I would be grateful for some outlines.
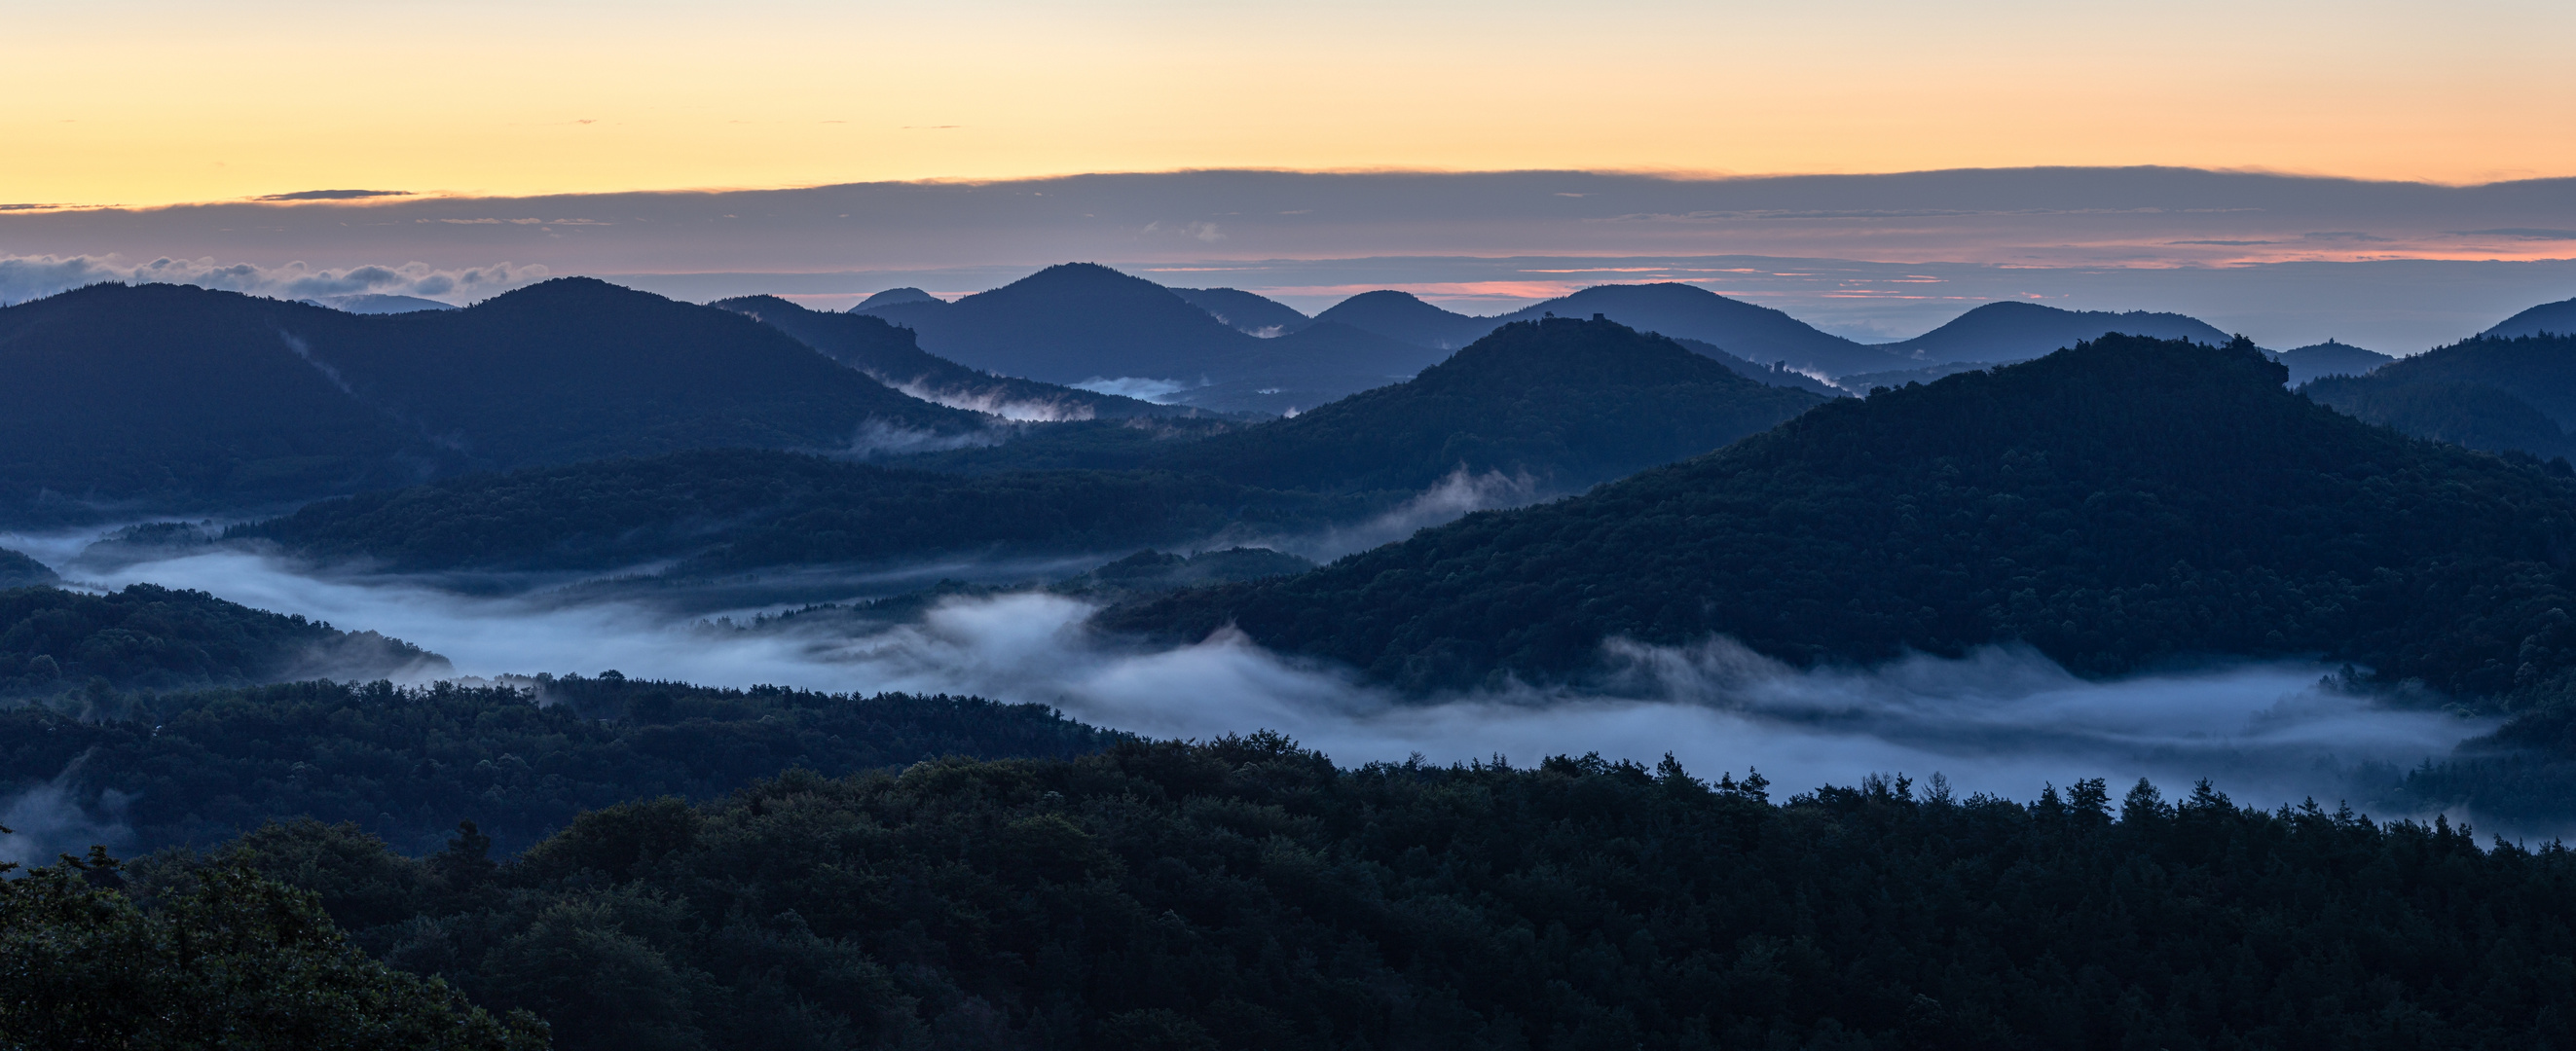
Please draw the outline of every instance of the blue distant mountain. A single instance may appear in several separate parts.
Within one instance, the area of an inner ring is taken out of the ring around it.
[[[1211,288],[1203,289],[1171,288],[1174,294],[1207,312],[1229,326],[1251,335],[1267,338],[1293,333],[1311,324],[1313,319],[1289,306],[1253,293],[1231,288]]]
[[[853,313],[863,313],[873,308],[905,303],[930,302],[945,302],[918,287],[900,287],[874,293],[849,311]]]
[[[375,315],[454,310],[459,308],[445,302],[414,296],[371,293],[307,298],[303,302],[349,313]]]
[[[2295,387],[2326,376],[2362,376],[2395,360],[2391,356],[2330,340],[2322,343],[2280,352],[2273,357],[2290,369],[2289,385]]]
[[[2484,337],[2501,338],[2537,335],[2545,333],[2559,335],[2576,334],[2576,299],[2570,299],[2535,306],[2520,312],[2481,333]]]
[[[1883,350],[1919,363],[1973,362],[2006,363],[2033,359],[2113,332],[2163,339],[2182,339],[2215,346],[2229,343],[2229,334],[2187,315],[2158,312],[2072,311],[2030,302],[2000,301],[1978,306],[1930,332],[1901,342],[1878,345]]]

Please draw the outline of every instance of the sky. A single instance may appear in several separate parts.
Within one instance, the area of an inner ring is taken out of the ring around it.
[[[1242,286],[1311,311],[1366,288],[1399,287],[1465,312],[1498,313],[1603,280],[1689,280],[1861,339],[1903,339],[1997,297],[2092,309],[2178,310],[2282,348],[2333,337],[2401,355],[2464,336],[2524,307],[2576,293],[2576,68],[2555,52],[2576,34],[2576,5],[2497,0],[2434,5],[2369,2],[1739,2],[1447,0],[879,4],[791,0],[370,3],[20,0],[0,14],[0,302],[96,280],[184,280],[276,295],[378,290],[466,302],[551,275],[588,273],[691,299],[770,291],[833,308],[894,284],[962,295],[1071,259],[1104,262],[1169,283]]]
[[[922,3],[453,0],[353,4],[304,0],[94,0],[78,4],[16,0],[0,40],[1,202],[150,205],[342,187],[514,195],[1213,168],[1646,171],[1697,174],[1868,173],[1967,167],[2154,164],[2461,183],[2576,174],[2576,66],[2562,60],[2576,6],[2525,0],[2467,0],[2439,5],[2378,0],[2033,0],[1732,2],[1703,0],[1308,0],[1296,2],[954,0]]]

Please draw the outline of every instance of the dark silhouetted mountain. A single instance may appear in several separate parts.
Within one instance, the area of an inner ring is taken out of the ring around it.
[[[1125,737],[1065,719],[1043,704],[1011,705],[951,696],[829,694],[767,686],[741,690],[637,679],[592,668],[589,674],[510,676],[508,685],[396,688],[387,683],[305,681],[245,688],[107,699],[78,714],[22,705],[0,712],[0,783],[26,785],[60,777],[77,799],[126,798],[120,817],[137,852],[184,845],[210,846],[275,819],[347,822],[417,854],[433,854],[456,833],[459,819],[473,820],[496,852],[517,852],[572,821],[581,812],[641,798],[715,798],[791,767],[836,774],[903,766],[947,756],[1065,758],[1092,753]]]
[[[1496,327],[1496,320],[1455,313],[1425,302],[1406,292],[1381,290],[1355,295],[1316,315],[1315,321],[1343,324],[1403,342],[1444,350],[1460,349]]]
[[[2540,305],[2524,310],[2479,334],[2484,338],[2498,339],[2546,334],[2566,336],[2576,334],[2576,298]]]
[[[2395,359],[2390,356],[2331,340],[2325,342],[2276,353],[2273,358],[2289,369],[2289,386],[2299,387],[2319,378],[2330,376],[2358,376],[2365,375]]]
[[[2560,336],[2476,337],[2382,365],[2365,377],[2366,385],[2390,386],[2420,382],[2478,383],[2497,388],[2539,410],[2562,428],[2576,427],[2576,334]]]
[[[461,846],[414,859],[355,829],[306,820],[262,829],[209,859],[179,854],[140,870],[176,884],[194,868],[228,860],[294,884],[387,960],[439,973],[477,1003],[526,1007],[546,1017],[561,1051],[1056,1047],[1127,1051],[1467,1048],[1907,1051],[2152,1048],[2557,1048],[2576,998],[2554,974],[2576,951],[2576,855],[2554,846],[2491,845],[2450,820],[2376,822],[2346,807],[2241,805],[2205,782],[2173,794],[2086,777],[2026,803],[1888,776],[1780,793],[1766,779],[1559,754],[1528,762],[1378,762],[1350,769],[1267,732],[1200,743],[1122,741],[1073,761],[929,761],[902,772],[826,778],[805,767],[698,804],[649,797],[584,814],[518,858],[498,865]],[[442,770],[430,793],[409,749],[315,745],[337,815],[369,801],[497,808],[611,771],[691,770],[787,736],[738,722],[750,703],[627,749],[600,745],[617,727],[496,705],[492,717],[446,701],[417,722],[466,732],[516,762]],[[296,723],[324,730],[416,703],[312,704]],[[297,798],[243,746],[226,780],[282,802]],[[771,701],[777,720],[822,738],[821,704]],[[118,755],[161,753],[121,726]],[[196,802],[139,790],[155,812]],[[448,742],[411,730],[422,751]],[[686,750],[704,724],[706,755]]]
[[[1211,477],[1159,471],[1062,471],[956,475],[884,468],[801,454],[739,449],[696,451],[649,458],[605,460],[454,479],[417,487],[316,502],[288,516],[228,530],[227,538],[268,540],[305,559],[354,561],[387,570],[597,570],[678,559],[677,576],[789,565],[887,565],[934,555],[1071,555],[1196,542],[1235,528],[1277,533],[1320,528],[1364,513],[1369,505],[1355,499],[1256,490]]]
[[[453,305],[440,301],[404,295],[378,294],[355,294],[307,299],[302,302],[358,314],[397,314],[424,311],[458,309]]]
[[[922,349],[969,366],[1002,374],[1067,384],[1126,377],[1192,381],[1226,375],[1234,363],[1258,350],[1262,341],[1234,329],[1160,285],[1094,264],[1055,265],[1011,284],[945,304],[901,303],[859,310],[916,330]]]
[[[711,446],[833,448],[980,432],[992,418],[920,402],[832,362],[792,338],[748,318],[585,279],[561,278],[460,309],[373,317],[178,285],[95,286],[0,310],[0,469],[0,516],[75,518],[153,510],[243,508],[415,481],[466,470]]]
[[[1685,338],[1668,337],[1686,349],[1719,362],[1738,374],[1769,386],[1788,387],[1827,397],[1849,396],[1841,388],[1813,378],[1782,364],[1761,365],[1733,355],[1707,342]]]
[[[1446,352],[1385,337],[1335,322],[1319,320],[1285,336],[1263,340],[1233,362],[1220,380],[1173,393],[1170,400],[1218,411],[1279,415],[1307,409],[1357,393],[1404,381],[1447,356]]]
[[[1531,477],[1540,491],[1577,491],[1598,482],[1719,447],[1800,414],[1819,402],[1814,395],[1760,384],[1674,343],[1609,322],[1558,318],[1503,326],[1408,382],[1364,392],[1296,416],[1188,443],[1155,447],[1154,468],[1207,473],[1259,488],[1338,492],[1422,490],[1458,471]]]
[[[1230,623],[1268,647],[1347,662],[1375,678],[1419,690],[1578,676],[1605,666],[1607,639],[1690,647],[1719,634],[1791,663],[1867,662],[2020,640],[2084,675],[2110,675],[2190,657],[2323,655],[2367,667],[2379,682],[2420,679],[2455,697],[2563,690],[2576,666],[2568,567],[2576,552],[2576,486],[2538,469],[2368,426],[2282,389],[2285,370],[2243,341],[2224,348],[2117,336],[2020,364],[1822,406],[1764,435],[1551,504],[1480,514],[1288,580],[1183,593],[1104,613],[1102,626],[1193,638]]]
[[[1948,376],[1971,371],[1978,371],[1992,368],[1995,364],[1984,362],[1947,362],[1918,368],[1854,374],[1837,377],[1838,389],[1849,394],[1864,395],[1877,388],[1895,388],[1913,384],[1929,383]]]
[[[21,552],[0,547],[0,590],[23,587],[51,585],[59,581],[58,575],[50,567]]]
[[[1017,420],[1058,421],[1183,414],[1192,410],[1028,380],[1001,376],[965,367],[919,349],[914,333],[872,315],[815,312],[774,296],[749,296],[717,301],[710,305],[753,317],[887,386],[923,400]]]
[[[2223,345],[2232,338],[2225,332],[2184,314],[2145,312],[2072,311],[2030,302],[2001,301],[1984,304],[1919,337],[1879,347],[1914,361],[1934,363],[1961,362],[2011,363],[2030,359],[2113,333]]]
[[[944,302],[924,290],[914,287],[900,287],[881,291],[871,295],[851,309],[852,313],[898,304],[924,302]]]
[[[2540,410],[2502,390],[2487,384],[2431,379],[2378,382],[2369,377],[2331,376],[2311,381],[2300,389],[2305,396],[2369,423],[2386,426],[2415,437],[2494,452],[2520,451],[2544,459],[2569,455],[2572,447],[2564,430]]]
[[[1716,360],[1610,322],[1556,319],[1505,326],[1409,381],[1353,395],[1292,417],[1235,429],[1172,431],[1101,424],[1057,425],[1004,445],[911,458],[927,467],[968,472],[1061,467],[1152,469],[1210,475],[1243,485],[1322,492],[1419,492],[1460,471],[1525,479],[1537,491],[1569,492],[1646,467],[1707,451],[1776,424],[1818,403],[1819,397],[1747,379]],[[1344,327],[1320,320],[1309,332]]]
[[[1737,357],[1758,364],[1781,363],[1834,376],[1906,366],[1906,360],[1883,350],[1820,331],[1781,311],[1734,300],[1692,285],[1676,283],[1596,286],[1492,319],[1493,324],[1538,318],[1548,315],[1587,317],[1598,314],[1641,331],[1707,342]]]
[[[138,584],[101,596],[41,586],[0,591],[0,697],[46,696],[87,689],[97,700],[95,678],[113,690],[165,690],[233,686],[319,677],[366,679],[449,669],[445,659],[373,632],[342,632],[326,624],[244,607],[203,593]]]
[[[1267,338],[1294,332],[1310,323],[1312,319],[1285,304],[1245,291],[1228,288],[1191,289],[1171,288],[1174,294],[1206,311],[1220,321],[1242,332]]]

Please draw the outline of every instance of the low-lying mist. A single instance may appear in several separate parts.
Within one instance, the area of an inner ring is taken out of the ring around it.
[[[450,658],[458,676],[617,671],[627,676],[738,686],[765,683],[839,691],[949,692],[1051,704],[1077,719],[1157,737],[1204,738],[1270,727],[1349,764],[1420,757],[1440,763],[1504,756],[1523,765],[1555,753],[1592,753],[1650,763],[1668,751],[1702,775],[1757,768],[1783,790],[1851,783],[1870,773],[1944,774],[1955,790],[2030,799],[2043,785],[2104,776],[2118,786],[2144,776],[2170,789],[2206,777],[2245,804],[2366,802],[2365,788],[2491,728],[2491,723],[2351,694],[2324,682],[2328,668],[2308,663],[2243,663],[2100,682],[2078,679],[2030,649],[1993,647],[1954,660],[1917,656],[1869,669],[1796,670],[1720,639],[1683,649],[1612,643],[1616,674],[1590,689],[1519,687],[1414,702],[1362,682],[1346,670],[1272,653],[1229,631],[1190,646],[1150,648],[1098,636],[1083,625],[1093,605],[1040,591],[943,601],[918,621],[856,633],[801,618],[751,629],[685,617],[622,601],[569,604],[542,596],[472,598],[401,580],[312,576],[252,554],[222,549],[107,571],[99,586],[148,581],[399,637]],[[2546,837],[2556,829],[2497,829]]]

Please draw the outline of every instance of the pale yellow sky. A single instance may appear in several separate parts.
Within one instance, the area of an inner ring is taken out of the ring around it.
[[[2576,68],[2561,51],[2576,34],[2576,4],[2474,0],[2443,5],[2375,2],[1661,2],[939,3],[343,3],[128,0],[38,4],[8,0],[0,14],[0,203],[157,205],[334,187],[503,195],[687,187],[748,187],[1212,167],[1640,170],[1709,173],[1876,172],[1960,167],[2162,164],[2455,182],[2576,174]]]

